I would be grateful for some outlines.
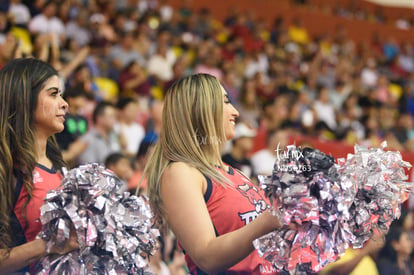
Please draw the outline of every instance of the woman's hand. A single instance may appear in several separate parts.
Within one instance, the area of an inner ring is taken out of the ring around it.
[[[63,247],[60,247],[56,245],[51,248],[50,254],[57,254],[61,255],[69,253],[71,251],[79,248],[79,246],[75,229],[74,230],[73,224],[71,227],[69,239],[66,241]]]
[[[262,217],[266,223],[266,224],[271,231],[280,229],[282,228],[282,224],[280,220],[275,216],[272,214],[270,210],[267,210],[261,214]]]
[[[278,217],[272,214],[271,211],[272,210],[267,210],[260,215],[263,216],[263,218],[268,225],[271,230],[272,231],[281,229],[283,226],[282,222],[278,219]],[[292,222],[287,226],[292,230],[298,230],[298,224],[296,223]]]
[[[385,243],[385,237],[383,233],[376,229],[374,232],[373,236],[365,243],[363,248],[361,249],[365,254],[370,255],[375,255],[375,253],[379,252],[384,245]]]

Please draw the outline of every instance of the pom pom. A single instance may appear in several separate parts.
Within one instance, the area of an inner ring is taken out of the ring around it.
[[[345,221],[349,218],[348,209],[353,199],[351,192],[352,186],[342,185],[335,164],[334,158],[325,154],[318,150],[307,148],[301,149],[292,145],[282,154],[278,153],[272,176],[268,177],[259,177],[261,185],[270,201],[275,215],[279,218],[284,226],[281,230],[277,230],[254,241],[254,245],[259,254],[274,264],[277,269],[283,269],[291,271],[316,272],[320,270],[328,263],[336,260],[345,250],[348,246],[348,240],[352,235]],[[299,225],[297,230],[291,230],[288,225],[293,222]]]
[[[89,164],[71,170],[66,173],[58,190],[53,190],[48,193],[41,210],[42,231],[37,236],[47,242],[47,250],[54,246],[63,247],[70,234],[71,225],[75,228],[80,249],[64,255],[50,255],[44,258],[36,265],[37,274],[151,274],[147,267],[147,256],[154,254],[157,248],[158,230],[152,228],[152,213],[145,197],[130,196],[126,189],[125,184],[111,172],[96,164]]]
[[[400,205],[407,199],[413,183],[406,182],[407,178],[404,169],[412,166],[408,163],[403,161],[399,152],[384,151],[386,142],[379,148],[366,149],[355,145],[355,155],[350,154],[346,159],[339,159],[336,164],[334,158],[325,154],[318,150],[309,148],[301,149],[292,145],[282,154],[278,153],[272,176],[268,177],[259,176],[260,183],[271,203],[273,213],[284,225],[281,230],[274,231],[254,241],[254,245],[260,255],[272,263],[279,270],[310,272],[319,272],[326,264],[337,260],[351,244],[355,248],[359,248],[373,235],[377,228],[384,233],[388,231],[390,223],[400,215]],[[293,222],[298,225],[297,231],[290,229],[288,225]]]
[[[357,187],[357,192],[349,210],[351,218],[348,223],[353,230],[355,238],[351,240],[353,248],[361,248],[366,241],[371,238],[374,232],[377,228],[385,234],[386,234],[392,221],[399,218],[401,213],[401,204],[407,200],[412,187],[412,183],[407,181],[408,177],[403,169],[412,167],[408,162],[403,161],[400,153],[393,151],[384,151],[388,143],[383,142],[379,148],[366,148],[355,145],[354,154],[349,154],[346,159],[338,159],[339,172],[341,176],[341,181]]]

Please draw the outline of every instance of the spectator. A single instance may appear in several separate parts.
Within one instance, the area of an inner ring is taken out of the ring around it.
[[[144,168],[148,160],[148,156],[152,153],[155,143],[155,142],[148,141],[144,140],[145,141],[141,142],[136,156],[135,157],[133,162],[133,166],[134,174],[128,182],[128,190],[133,194],[143,194],[147,195],[147,179],[143,176]]]
[[[404,145],[405,149],[405,150],[412,151],[414,150],[414,121],[413,117],[409,114],[401,114],[395,126],[392,130],[399,142],[399,143]]]
[[[82,47],[89,44],[91,40],[91,35],[89,27],[88,29],[89,17],[89,13],[87,10],[81,9],[76,16],[75,19],[68,22],[65,27],[66,35],[68,39],[72,39],[77,42],[78,45]]]
[[[145,59],[136,51],[135,51],[133,47],[135,38],[135,34],[132,32],[124,32],[120,34],[120,40],[119,44],[115,44],[111,49],[109,55],[109,64],[113,67],[111,73],[112,79],[118,79],[121,71],[129,64],[134,61],[138,62],[143,67],[146,63]]]
[[[375,97],[380,103],[385,104],[392,104],[393,99],[391,93],[389,89],[389,82],[388,78],[384,75],[379,75],[377,81],[376,85],[374,89]]]
[[[253,170],[252,165],[249,159],[251,151],[253,147],[253,139],[256,135],[255,129],[249,128],[249,126],[241,122],[236,125],[234,137],[232,141],[232,147],[230,152],[223,155],[222,157],[222,161],[227,164],[241,171],[245,175],[251,179],[255,175]]]
[[[402,48],[401,52],[398,57],[398,63],[399,67],[405,71],[407,73],[414,73],[414,47],[412,43],[407,42],[403,42]]]
[[[116,108],[110,103],[103,101],[98,103],[93,112],[93,126],[86,134],[82,136],[81,140],[87,143],[89,145],[79,158],[79,163],[83,164],[90,163],[98,163],[103,164],[107,156],[112,153],[121,151],[122,137],[114,131],[114,126],[117,121]]]
[[[372,113],[374,114],[368,116],[363,119],[365,130],[365,137],[361,144],[368,147],[378,147],[381,143],[383,141],[383,137],[380,130],[379,125],[378,118],[376,117],[376,113]]]
[[[88,123],[87,118],[80,114],[86,103],[87,97],[86,93],[81,86],[65,91],[64,98],[69,105],[68,111],[65,116],[64,130],[61,132],[55,135],[58,145],[62,151],[63,159],[72,167],[76,165],[76,161],[80,154],[85,150],[88,145],[79,139],[88,131]]]
[[[364,274],[377,275],[379,274],[374,258],[373,258],[384,245],[384,237],[379,232],[370,239],[367,242],[362,249],[356,249],[348,248],[345,253],[340,259],[333,263],[328,264],[318,275],[357,275]]]
[[[103,14],[99,13],[94,13],[89,17],[90,29],[91,37],[90,46],[93,47],[97,55],[98,56],[103,59],[106,59],[107,52],[109,48],[111,43],[116,43],[117,39],[117,35],[111,25],[109,25],[106,18]]]
[[[87,64],[80,64],[74,71],[73,77],[71,78],[70,82],[70,86],[75,87],[79,87],[77,86],[83,87],[88,97],[88,99],[98,102],[102,101],[104,97],[98,86],[93,79],[91,72]]]
[[[394,224],[392,224],[389,231],[385,237],[385,242],[384,246],[380,251],[378,256],[377,263],[378,270],[380,275],[397,274],[414,274],[414,271],[409,262],[410,255],[413,249],[413,245],[412,241],[409,236],[408,232],[403,230],[402,228]]]
[[[244,77],[248,78],[252,78],[253,77],[257,74],[266,74],[267,71],[269,67],[269,61],[267,57],[264,52],[258,51],[254,51],[248,55],[245,62],[247,63],[245,67],[244,76]]]
[[[159,7],[161,20],[163,22],[169,22],[173,16],[174,11],[173,9],[168,2],[168,0],[161,0],[160,3],[160,9]]]
[[[245,78],[242,85],[239,100],[235,101],[235,107],[239,110],[240,114],[240,120],[255,128],[259,127],[258,126],[258,122],[261,112],[260,108],[260,104],[257,95],[256,97],[255,83],[253,79],[249,79]]]
[[[163,31],[158,35],[160,43],[158,43],[156,53],[148,59],[148,73],[153,76],[162,83],[169,81],[173,78],[173,66],[176,60],[176,57],[174,53],[170,48],[168,44],[169,36],[168,32]],[[160,38],[163,36],[167,36],[167,38]]]
[[[189,63],[189,59],[187,55],[183,55],[178,58],[177,59],[174,64],[172,69],[173,71],[173,77],[171,80],[164,82],[164,91],[167,92],[168,90],[173,84],[175,82],[188,74],[187,70],[188,70]]]
[[[361,84],[366,88],[374,88],[377,83],[378,77],[377,65],[377,61],[373,58],[369,58],[366,63],[366,66],[362,69],[361,74]]]
[[[219,47],[212,46],[212,47],[207,50],[208,51],[205,56],[201,58],[201,62],[195,66],[194,71],[196,73],[205,73],[213,75],[221,81],[223,77],[223,73],[220,67],[219,66],[219,62],[221,59],[221,51]]]
[[[358,143],[364,139],[365,135],[365,130],[364,126],[361,122],[362,111],[358,104],[358,96],[355,94],[350,94],[345,101],[338,116],[338,127],[337,131],[338,135],[342,134],[348,130],[352,130],[355,135],[355,139],[351,141],[349,139],[350,144]]]
[[[52,0],[47,0],[44,4],[42,8],[42,13],[37,15],[30,20],[29,25],[29,29],[31,33],[35,35],[39,34],[52,33],[57,35],[59,39],[60,43],[66,38],[65,33],[65,28],[63,23],[61,19],[56,16],[57,6],[56,2]]]
[[[309,36],[307,31],[306,28],[304,28],[302,20],[300,18],[296,17],[297,18],[294,18],[292,23],[288,28],[288,33],[291,40],[299,44],[305,45],[305,44],[309,43]]]
[[[149,265],[149,269],[153,272],[158,275],[184,275],[188,274],[186,269],[182,267],[185,266],[185,260],[184,253],[180,249],[176,247],[175,243],[174,238],[165,238],[165,242],[163,236],[158,238],[160,244],[155,254],[150,258]],[[167,242],[174,242],[173,245],[166,243]],[[167,251],[169,246],[171,246],[171,251]],[[172,256],[168,255],[171,254]]]
[[[162,275],[171,275],[171,273],[166,263],[162,258],[163,254],[162,255],[163,242],[161,237],[159,237],[158,240],[161,245],[160,245],[155,253],[152,257],[150,257],[149,265],[149,269],[155,274]]]
[[[139,146],[145,135],[145,130],[143,126],[136,122],[137,115],[139,110],[139,106],[137,101],[133,98],[124,97],[119,99],[116,106],[118,110],[118,121],[115,125],[115,131],[121,134],[125,139],[126,144],[125,155],[130,158],[135,156],[137,154]]]
[[[51,33],[49,34],[45,34],[39,35],[36,41],[39,47],[39,59],[48,62],[58,70],[62,83],[65,83],[67,79],[79,65],[83,63],[89,54],[89,47],[86,46],[78,50],[78,52],[74,53],[73,58],[72,58],[64,63],[61,62],[62,57],[59,44],[58,38],[56,34]]]
[[[125,182],[125,184],[129,181],[133,174],[133,170],[132,168],[130,159],[126,156],[121,153],[117,152],[113,153],[112,153],[106,157],[105,162],[105,167],[113,172],[117,177]]]
[[[228,92],[230,100],[233,102],[239,102],[239,79],[236,73],[235,71],[234,73],[234,68],[229,68],[224,71],[223,75],[222,84],[226,91]]]
[[[277,158],[277,154],[283,152],[288,144],[288,135],[287,131],[278,130],[280,131],[270,131],[267,137],[266,148],[258,151],[252,155],[251,160],[252,165],[254,170],[257,175],[271,175],[273,170],[274,164]]]
[[[339,79],[336,83],[335,88],[330,94],[330,101],[334,107],[336,111],[340,111],[343,104],[348,97],[351,92],[351,90],[349,86],[347,86],[345,82]]]
[[[316,80],[318,85],[321,86],[325,87],[329,90],[333,90],[335,87],[336,77],[334,67],[330,62],[326,60],[322,60],[320,65],[320,69],[317,75],[317,79]],[[375,83],[371,84],[375,86]]]
[[[389,37],[387,41],[383,45],[383,53],[385,57],[386,61],[391,62],[396,58],[399,53],[400,50],[396,40],[394,37]]]
[[[122,71],[118,82],[121,90],[121,95],[125,97],[127,96],[148,97],[151,95],[151,82],[149,78],[148,74],[145,69],[141,67],[137,61],[133,61],[127,65]]]
[[[14,23],[19,26],[25,27],[29,22],[31,18],[31,16],[29,8],[20,0],[10,0],[9,8],[8,12],[13,18]]]
[[[329,94],[329,90],[325,87],[320,87],[319,92],[318,90],[318,95],[313,107],[315,110],[317,115],[317,119],[320,121],[324,122],[328,126],[331,131],[335,131],[337,127],[336,114],[335,109],[333,105],[330,100]]]
[[[158,139],[160,132],[162,124],[162,116],[163,102],[158,100],[153,100],[150,104],[150,118],[147,122],[146,127],[146,134],[143,140],[143,141],[150,142],[156,142]]]

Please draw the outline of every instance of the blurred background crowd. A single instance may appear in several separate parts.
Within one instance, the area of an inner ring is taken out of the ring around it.
[[[393,18],[388,18],[384,7],[377,6],[374,11],[366,9],[358,1],[317,1],[305,0],[279,1],[287,7],[301,11],[288,19],[280,13],[269,21],[249,10],[242,10],[236,6],[219,18],[208,5],[195,9],[191,0],[176,1],[160,0],[8,0],[0,2],[0,67],[13,58],[32,56],[47,61],[59,71],[63,95],[69,104],[64,131],[56,136],[64,157],[70,167],[90,162],[98,162],[104,164],[127,182],[129,190],[145,192],[145,180],[140,179],[148,155],[159,134],[163,97],[174,81],[183,76],[195,73],[208,73],[217,77],[227,91],[231,100],[240,113],[234,140],[223,147],[223,160],[254,178],[259,174],[270,174],[276,157],[276,148],[283,148],[293,141],[302,146],[314,146],[314,142],[331,141],[338,148],[358,144],[377,147],[386,139],[389,148],[408,153],[414,151],[414,10]],[[362,42],[354,39],[353,31],[339,24],[325,26],[336,30],[315,35],[307,28],[306,12],[315,12],[336,17],[407,31],[406,39],[390,35],[386,37],[374,32]],[[158,261],[154,258],[152,263],[159,274],[168,274],[164,262],[169,263],[169,272],[182,273],[183,257],[172,245],[171,236],[166,236],[166,251]],[[412,226],[404,232],[411,232]]]

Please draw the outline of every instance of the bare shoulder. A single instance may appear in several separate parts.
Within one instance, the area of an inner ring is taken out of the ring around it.
[[[174,204],[176,204],[177,198],[182,204],[185,201],[190,201],[195,198],[203,194],[206,188],[206,181],[201,172],[197,169],[185,163],[181,162],[176,162],[170,164],[165,170],[162,176],[161,181],[160,192],[167,209],[174,205],[169,206],[168,202],[171,198]],[[189,203],[190,205],[194,203]]]
[[[200,171],[197,169],[183,162],[174,162],[169,165],[165,170],[162,177],[164,181],[164,179],[166,179],[171,180],[175,178],[178,178],[182,180],[188,178],[189,178],[193,180],[202,179],[203,177]]]

